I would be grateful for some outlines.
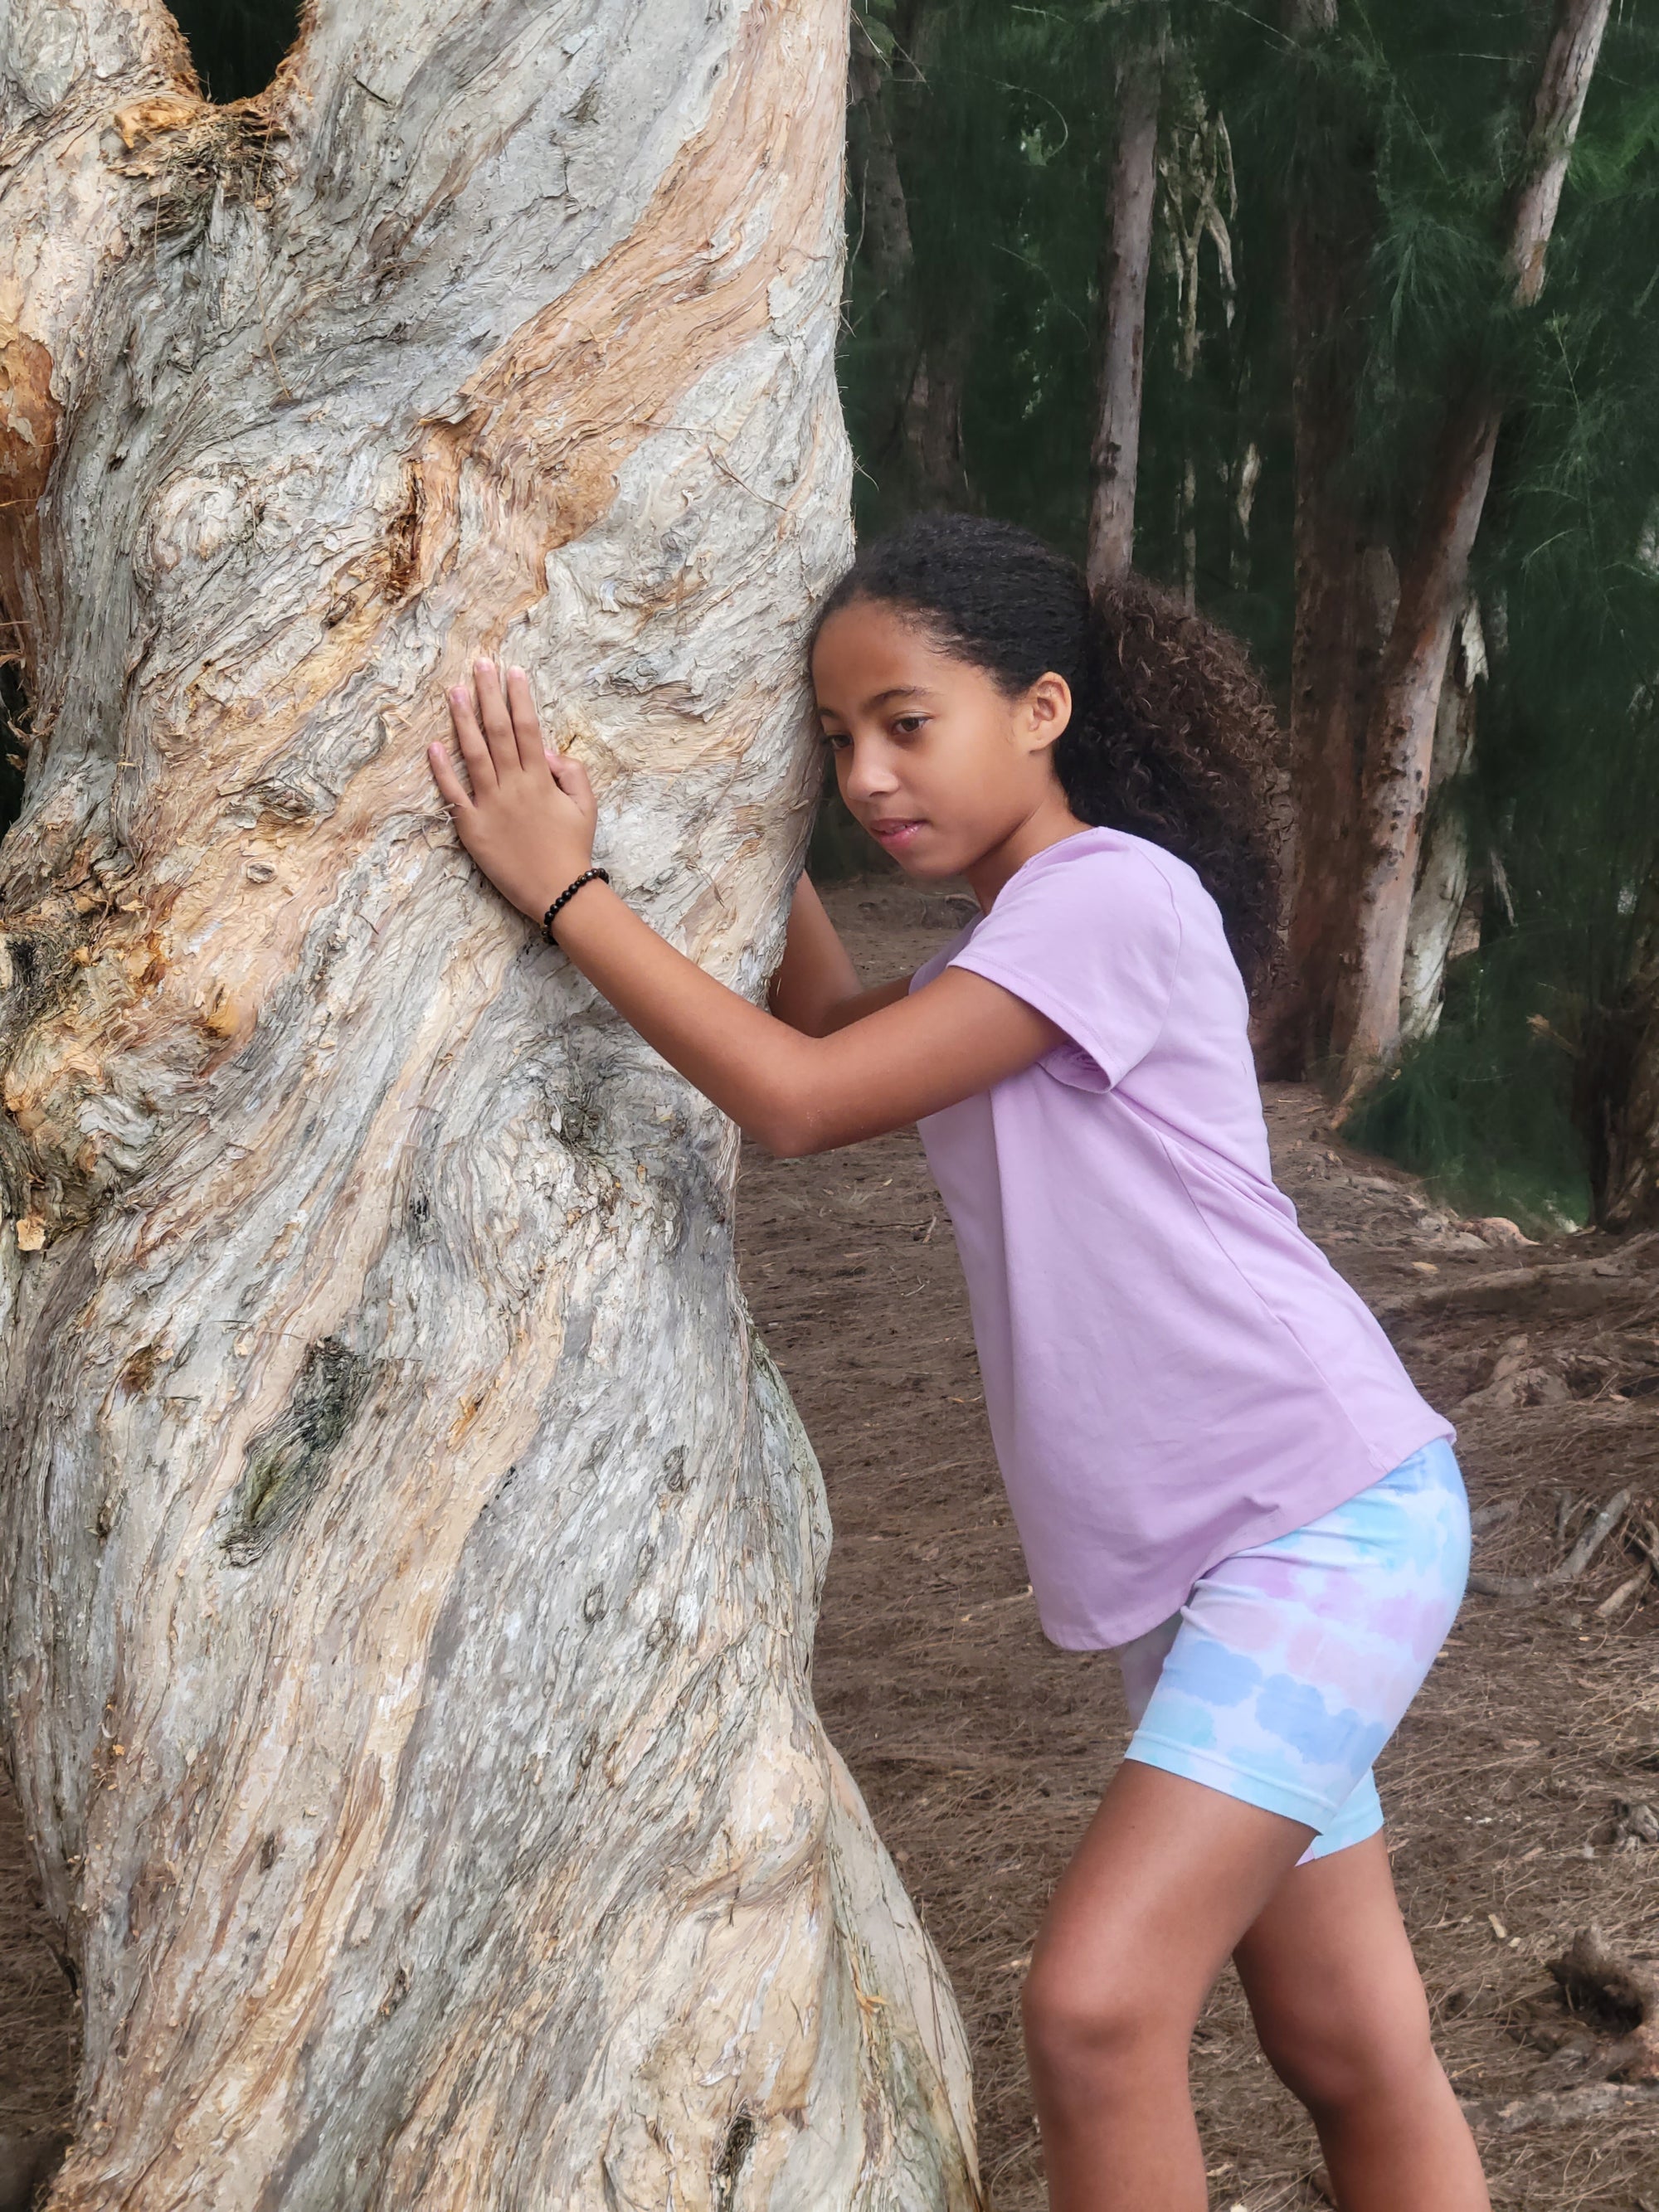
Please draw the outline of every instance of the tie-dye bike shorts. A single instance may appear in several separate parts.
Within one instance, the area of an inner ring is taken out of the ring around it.
[[[1470,1562],[1468,1506],[1460,1468],[1449,1441],[1434,1438],[1364,1491],[1300,1528],[1225,1558],[1200,1577],[1180,1611],[1117,1651],[1134,1731],[1126,1755],[1315,1828],[1303,1862],[1328,1855],[1376,1833],[1383,1818],[1370,1765],[1417,1692],[1457,1613]]]

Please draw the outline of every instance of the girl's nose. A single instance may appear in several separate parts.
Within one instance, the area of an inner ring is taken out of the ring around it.
[[[843,796],[850,803],[855,800],[866,803],[888,794],[896,788],[896,781],[889,767],[874,753],[854,749],[844,774]]]

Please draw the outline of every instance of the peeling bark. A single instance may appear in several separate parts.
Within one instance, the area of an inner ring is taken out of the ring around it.
[[[976,2206],[964,2045],[939,1966],[811,1705],[810,1637],[830,1534],[816,1462],[737,1292],[731,1233],[736,1133],[478,880],[434,800],[422,752],[443,689],[479,650],[522,660],[602,793],[599,859],[658,928],[749,996],[764,990],[816,791],[799,658],[809,605],[847,557],[849,467],[834,383],[846,16],[836,2],[325,0],[267,94],[221,110],[202,102],[168,17],[147,0],[13,0],[0,31],[0,461],[9,506],[0,595],[23,635],[35,730],[22,813],[1,848],[0,1386],[6,1735],[47,1895],[79,1966],[86,2020],[75,2141],[50,2201],[58,2212],[210,2201],[221,2212],[538,2205]]]

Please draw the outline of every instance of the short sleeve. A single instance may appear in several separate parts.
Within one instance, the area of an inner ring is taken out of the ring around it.
[[[1060,1026],[1103,1074],[1109,1087],[1115,1085],[1150,1052],[1164,1026],[1171,1000],[1183,934],[1173,890],[1163,870],[1137,852],[1094,850],[1043,862],[1041,856],[1008,880],[966,944],[944,963],[976,973],[1025,1000]],[[1075,1064],[1076,1054],[1058,1044],[1048,1057]],[[1050,1072],[1073,1080],[1072,1067],[1057,1064]]]

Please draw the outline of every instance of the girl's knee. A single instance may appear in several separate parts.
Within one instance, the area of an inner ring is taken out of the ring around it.
[[[1139,1987],[1127,1976],[1105,1988],[1039,1960],[1026,1980],[1021,1999],[1022,2020],[1028,2063],[1038,2084],[1061,2090],[1068,2084],[1087,2085],[1094,2094],[1114,2075],[1134,2071],[1138,2060],[1151,2059],[1165,2045],[1178,2051],[1184,2050],[1184,2032],[1153,1990]]]
[[[1279,2028],[1261,2036],[1263,2051],[1278,2076],[1316,2120],[1339,2119],[1352,2113],[1412,2103],[1440,2081],[1442,2069],[1427,2035],[1412,2026],[1392,2028],[1385,2025],[1359,2031],[1326,2023],[1318,2027]]]

